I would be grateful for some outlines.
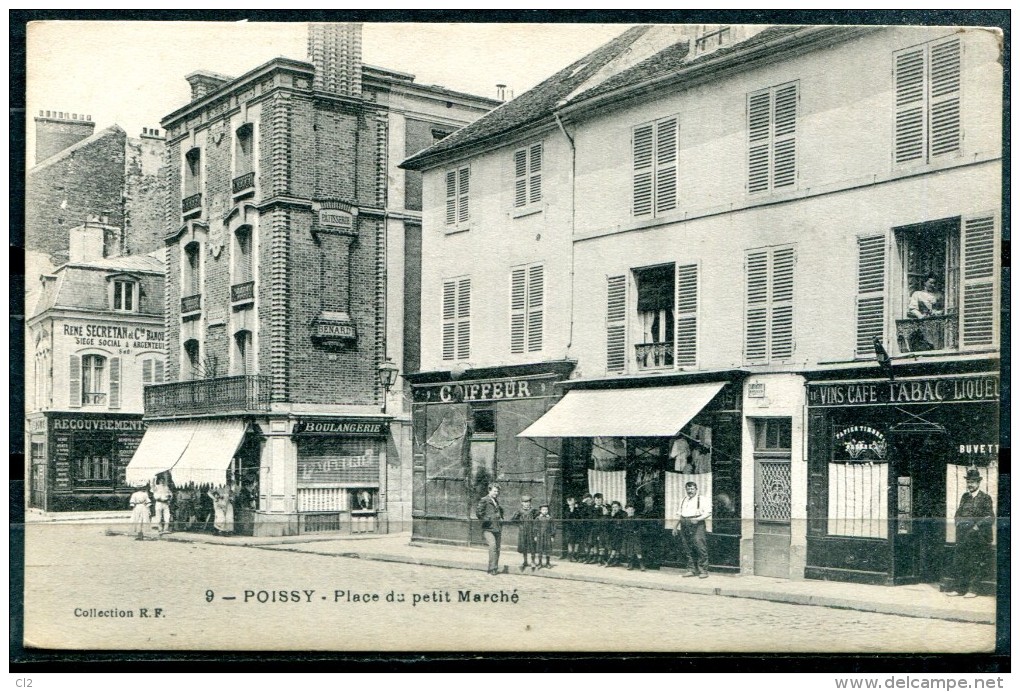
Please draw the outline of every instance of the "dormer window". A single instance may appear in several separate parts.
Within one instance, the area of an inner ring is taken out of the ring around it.
[[[111,290],[111,306],[114,311],[121,312],[139,312],[140,292],[138,283],[135,279],[127,277],[113,279]]]

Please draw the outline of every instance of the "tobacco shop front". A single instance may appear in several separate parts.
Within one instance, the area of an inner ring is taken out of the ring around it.
[[[991,371],[952,375],[912,376],[889,379],[826,380],[816,376],[808,382],[808,524],[806,577],[890,585],[943,582],[949,574],[956,538],[953,518],[963,492],[967,470],[975,467],[982,476],[981,489],[990,494],[997,511],[1000,373]],[[994,564],[985,564],[987,588],[994,577]]]
[[[567,378],[575,365],[567,360],[514,366],[468,370],[464,373],[430,372],[406,375],[412,386],[413,463],[412,540],[463,545],[485,545],[474,509],[493,481],[501,486],[500,502],[509,519],[523,495],[531,495],[535,507],[547,501],[555,514],[563,502],[561,459],[558,441],[542,442],[518,437],[519,433],[540,418],[561,396],[556,384]],[[503,543],[516,545],[516,529],[508,525]]]

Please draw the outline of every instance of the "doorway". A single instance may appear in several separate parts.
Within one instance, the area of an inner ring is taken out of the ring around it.
[[[944,566],[947,512],[946,499],[946,466],[945,451],[948,447],[948,438],[943,432],[911,432],[895,434],[896,470],[895,496],[896,510],[895,559],[896,581],[900,583],[914,581],[934,583],[941,579]]]
[[[789,578],[791,537],[791,458],[792,422],[790,418],[754,419],[755,493],[754,570],[755,575]]]

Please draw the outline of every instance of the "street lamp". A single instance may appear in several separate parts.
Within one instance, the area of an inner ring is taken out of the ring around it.
[[[399,368],[393,361],[388,358],[378,366],[379,379],[384,391],[382,413],[386,413],[388,393],[393,385],[396,381]]]

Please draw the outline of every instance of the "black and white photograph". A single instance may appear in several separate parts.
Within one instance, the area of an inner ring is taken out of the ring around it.
[[[1001,415],[1009,384],[1001,357],[1008,331],[1008,209],[1004,205],[1004,31],[996,26],[938,24],[614,23],[353,22],[336,11],[336,21],[35,21],[27,24],[24,199],[24,651],[537,652],[994,655],[1008,639],[1008,419]]]

